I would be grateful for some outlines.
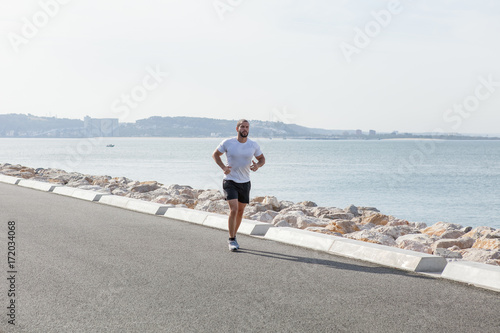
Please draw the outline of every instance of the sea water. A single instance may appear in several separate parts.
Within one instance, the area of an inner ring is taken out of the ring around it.
[[[266,158],[266,165],[252,175],[252,196],[274,195],[279,199],[297,202],[309,200],[321,206],[345,208],[350,205],[375,207],[384,213],[412,221],[432,224],[439,221],[451,222],[473,227],[483,225],[500,228],[500,141],[391,140],[333,140],[255,139],[261,146]],[[181,184],[203,189],[213,188],[220,189],[222,180],[222,172],[210,157],[222,138],[99,138],[77,139],[38,139],[0,138],[0,163],[22,164],[30,167],[55,168],[95,175],[123,176],[135,180],[156,180],[166,185]],[[115,147],[105,147],[113,143]]]

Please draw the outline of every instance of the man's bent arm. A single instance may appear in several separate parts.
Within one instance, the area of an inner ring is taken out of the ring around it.
[[[255,172],[256,171],[265,164],[265,158],[263,154],[260,155],[255,158],[258,160],[258,163],[256,163],[253,161],[252,160],[252,165],[250,167],[251,170]]]
[[[256,158],[258,161],[257,166],[258,164],[259,168],[263,166],[264,166],[265,162],[265,159],[264,154],[262,154],[256,157]]]
[[[217,148],[212,155],[213,158],[217,165],[223,170],[225,174],[228,174],[230,171],[230,167],[225,165],[222,160],[221,157],[223,154]]]

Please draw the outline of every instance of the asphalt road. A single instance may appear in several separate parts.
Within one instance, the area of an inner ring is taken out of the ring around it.
[[[493,332],[500,333],[500,294],[454,282],[422,276],[288,245],[242,235],[238,236],[242,251],[235,253],[228,252],[226,232],[190,224],[57,195],[0,183],[0,282],[0,331],[5,332]],[[15,326],[8,324],[10,282],[7,263],[8,221],[16,221]]]

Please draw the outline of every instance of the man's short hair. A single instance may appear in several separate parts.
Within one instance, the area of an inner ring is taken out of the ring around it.
[[[249,123],[249,121],[245,119],[240,119],[237,123],[237,128],[239,128],[242,123],[245,122]]]

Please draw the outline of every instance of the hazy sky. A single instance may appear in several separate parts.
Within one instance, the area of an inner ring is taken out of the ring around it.
[[[317,0],[105,0],[64,0],[14,1],[0,0],[0,113],[30,113],[35,115],[80,118],[86,115],[97,118],[112,117],[127,123],[152,116],[194,116],[233,119],[243,118],[282,121],[319,128],[423,132],[500,133],[500,1],[460,0],[367,1]]]

